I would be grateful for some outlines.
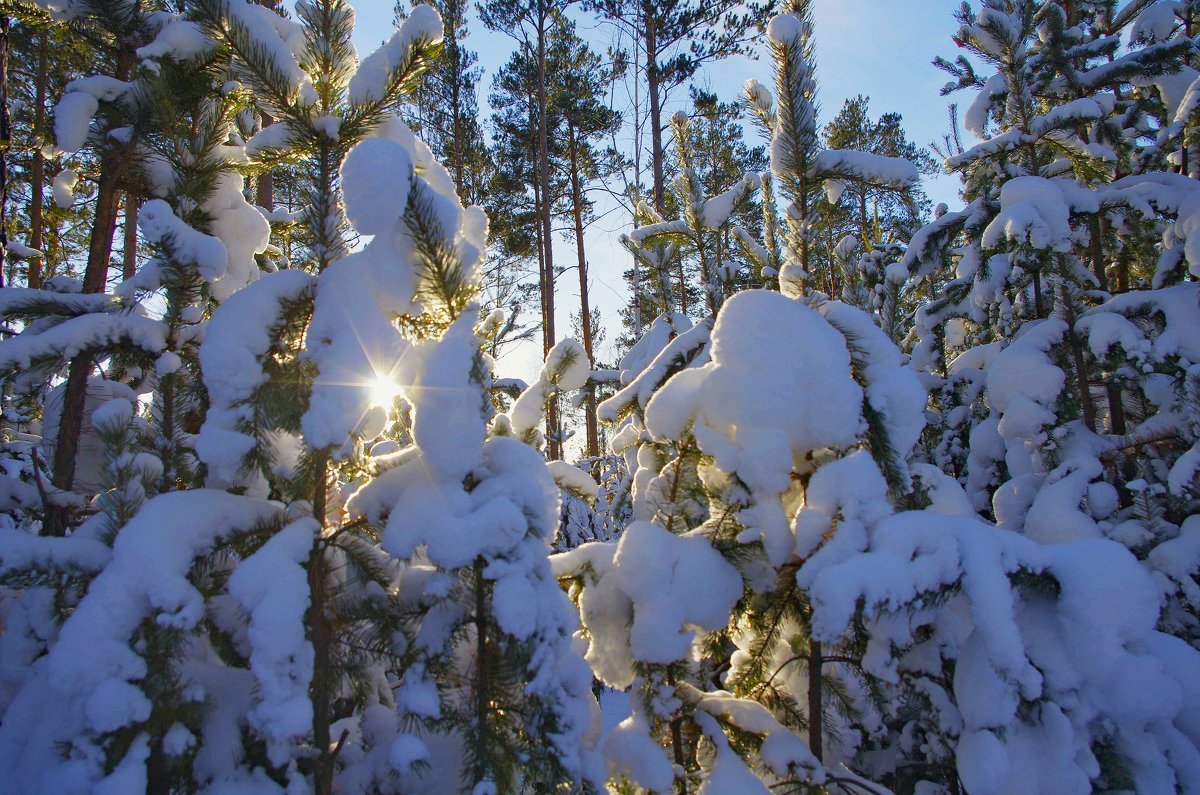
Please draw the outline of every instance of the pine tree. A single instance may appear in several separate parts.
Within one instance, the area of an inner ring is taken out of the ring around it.
[[[413,95],[416,122],[414,129],[431,148],[435,156],[447,165],[465,203],[482,203],[485,194],[490,171],[487,147],[479,121],[476,89],[481,73],[477,66],[478,55],[463,45],[469,34],[466,16],[467,4],[457,0],[432,3],[442,17],[448,33],[443,50]],[[407,7],[401,2],[396,5],[396,18],[401,21],[408,15]]]
[[[395,792],[413,775],[463,775],[465,789],[513,792],[524,786],[580,787],[599,778],[589,751],[593,704],[587,668],[570,649],[574,618],[545,557],[558,520],[558,485],[588,492],[576,469],[546,466],[536,429],[549,396],[582,385],[588,373],[579,344],[558,345],[541,381],[493,423],[476,291],[487,230],[481,209],[461,207],[448,172],[393,113],[441,43],[437,12],[420,6],[382,49],[356,64],[349,43],[351,15],[343,3],[303,5],[296,24],[255,3],[193,4],[187,17],[169,17],[142,56],[155,58],[133,93],[147,108],[140,134],[149,186],[163,197],[141,207],[141,231],[157,253],[121,291],[163,291],[168,301],[161,317],[117,315],[111,301],[30,291],[4,296],[8,313],[58,310],[60,336],[81,326],[128,338],[155,356],[133,360],[150,383],[151,413],[139,418],[130,386],[92,414],[106,460],[102,513],[64,538],[41,538],[6,524],[5,576],[55,583],[73,609],[56,616],[53,589],[31,588],[22,611],[30,620],[5,640],[32,662],[34,630],[62,625],[26,679],[13,683],[0,743],[12,750],[34,735],[31,753],[6,753],[5,780],[36,787],[57,775],[110,791],[169,791],[188,788]],[[259,171],[287,157],[307,170],[313,261],[306,267],[259,274],[255,257],[267,247],[268,222],[245,201],[235,163]],[[276,121],[243,145],[232,123],[249,104],[248,88]],[[173,432],[184,404],[205,416],[197,437]],[[45,322],[0,350],[11,360],[48,333]],[[347,252],[350,233],[374,237],[362,251]],[[414,500],[443,514],[416,516]],[[453,526],[474,548],[447,540]]]
[[[587,6],[627,30],[642,55],[648,90],[648,117],[651,134],[652,204],[655,211],[662,216],[666,211],[666,167],[667,149],[662,136],[667,127],[666,109],[671,91],[688,82],[704,65],[749,51],[749,43],[762,32],[761,21],[772,7],[771,3],[746,3],[727,0],[714,4],[700,4],[684,0],[663,3],[617,0],[597,0]],[[720,20],[719,25],[709,25],[710,20]]]
[[[44,150],[53,143],[49,111],[51,98],[59,96],[68,81],[80,76],[89,59],[89,52],[79,36],[71,32],[65,24],[53,22],[42,14],[32,10],[20,14],[10,33],[10,93],[13,142],[9,154],[11,174],[8,184],[9,197],[10,257],[17,259],[18,271],[25,286],[39,289],[45,281],[60,275],[71,275],[75,258],[88,242],[82,232],[89,227],[90,207],[85,201],[87,190],[82,184],[76,190],[78,207],[61,208],[51,199],[54,176],[53,161]],[[87,183],[89,176],[87,169],[80,169]]]
[[[605,105],[603,99],[613,75],[602,66],[601,59],[575,33],[572,25],[564,23],[556,33],[554,48],[557,54],[555,60],[556,88],[552,100],[564,123],[566,135],[566,165],[570,189],[570,212],[576,248],[580,296],[580,336],[590,367],[595,368],[595,338],[584,236],[585,226],[593,220],[592,203],[585,193],[587,183],[608,178],[624,165],[613,150],[599,148],[604,141],[613,137],[621,125],[621,116]],[[589,386],[585,399],[585,457],[596,458],[600,453],[595,387]]]
[[[506,2],[492,4],[481,11],[481,20],[491,29],[505,32],[519,42],[532,67],[529,118],[529,129],[536,132],[534,197],[538,223],[539,281],[542,305],[543,355],[548,355],[556,341],[555,326],[555,281],[558,273],[554,264],[552,226],[554,194],[551,187],[550,142],[551,116],[547,67],[553,29],[562,23],[561,15],[567,4],[559,0],[538,0],[533,4]],[[557,409],[553,404],[547,413],[548,453],[552,459],[561,459],[562,441]]]

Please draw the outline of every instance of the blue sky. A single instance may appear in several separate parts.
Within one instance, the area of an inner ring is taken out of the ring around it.
[[[828,122],[846,98],[861,94],[869,96],[872,116],[899,111],[910,139],[922,145],[939,140],[948,128],[947,107],[951,99],[970,102],[968,97],[939,97],[939,89],[948,79],[930,64],[935,54],[953,58],[957,50],[950,38],[955,26],[952,14],[959,0],[816,0],[814,10],[821,122]],[[593,302],[605,315],[610,347],[618,332],[616,312],[627,297],[621,277],[629,256],[615,244],[617,234],[624,229],[628,216],[618,211],[590,228],[585,236],[591,272]],[[771,66],[763,46],[760,59],[732,58],[706,70],[699,79],[726,101],[740,95],[744,81],[752,77],[771,85]],[[479,65],[485,70],[480,86],[480,103],[486,114],[486,97],[493,73],[507,60],[515,45],[507,37],[487,31],[472,15],[467,46],[479,53]],[[360,55],[366,55],[390,34],[392,27],[392,0],[361,0],[356,6],[358,24],[355,39]],[[568,314],[578,307],[577,278],[570,272],[560,280],[558,329],[569,329]],[[514,352],[502,361],[504,373],[528,379],[535,376],[537,349]],[[957,205],[957,181],[945,176],[925,185],[933,201]],[[581,23],[580,33],[602,50],[607,41],[607,30],[586,31]],[[556,256],[573,263],[573,243],[556,240]],[[686,90],[679,90],[673,98],[675,104],[686,100]],[[597,355],[605,359],[608,351],[600,350]]]

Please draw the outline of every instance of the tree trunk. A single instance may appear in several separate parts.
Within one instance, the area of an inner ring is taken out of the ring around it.
[[[268,171],[259,175],[257,179],[255,203],[266,211],[272,211],[274,207],[273,172]],[[267,112],[261,112],[261,121],[262,129],[269,127],[273,122],[273,118]]]
[[[320,524],[319,536],[311,550],[307,571],[311,599],[306,620],[314,653],[313,671],[310,689],[313,712],[313,743],[317,756],[314,762],[314,784],[317,795],[331,795],[333,789],[334,757],[332,749],[331,727],[332,659],[331,653],[332,635],[326,606],[328,599],[324,531],[327,510],[326,485],[328,452],[318,452],[314,482],[313,516]]]
[[[1106,387],[1109,409],[1109,433],[1116,435],[1125,435],[1127,431],[1122,391],[1120,384],[1115,382],[1109,382]]]
[[[1102,291],[1108,292],[1108,284],[1105,269],[1103,254],[1103,229],[1101,217],[1097,214],[1089,218],[1090,254],[1092,269],[1098,283],[1098,288]]]
[[[654,207],[660,215],[665,213],[665,187],[663,142],[662,137],[663,126],[661,117],[662,111],[661,82],[658,61],[655,7],[651,4],[644,12],[644,39],[647,59],[646,64],[651,131],[651,149]]]
[[[1190,171],[1189,166],[1188,135],[1188,127],[1185,120],[1180,136],[1181,158],[1180,174],[1188,176]],[[1192,12],[1190,4],[1185,4],[1184,27],[1184,33],[1185,37],[1190,39],[1192,35]],[[1189,67],[1188,60],[1185,56],[1184,65]]]
[[[127,280],[136,275],[137,265],[138,219],[139,201],[138,197],[127,190],[125,194],[123,247],[122,264],[122,279]]]
[[[7,183],[8,153],[11,143],[11,123],[8,102],[8,70],[10,18],[6,15],[0,17],[0,287],[4,286],[8,259],[7,242]]]
[[[489,637],[490,631],[487,598],[487,581],[484,575],[486,561],[480,556],[473,565],[473,577],[475,608],[474,621],[476,629],[476,643],[474,708],[478,734],[478,747],[472,750],[475,760],[472,783],[476,784],[489,778],[491,772],[490,759],[491,746],[490,727],[491,694],[488,686],[491,666]]]
[[[35,80],[35,103],[32,136],[34,150],[31,167],[30,233],[28,245],[34,249],[43,250],[44,222],[44,195],[45,157],[42,151],[44,141],[46,122],[45,106],[47,93],[49,36],[48,31],[41,31],[39,35],[37,70]],[[41,289],[44,266],[49,264],[46,257],[38,258],[29,259],[27,277],[27,286],[34,289]]]
[[[1068,346],[1075,371],[1077,398],[1080,402],[1084,423],[1089,431],[1096,432],[1096,410],[1090,392],[1082,341],[1076,331],[1076,324],[1078,313],[1065,287],[1063,287],[1061,293],[1062,302],[1066,320],[1068,324],[1067,337]]]
[[[273,184],[273,172],[268,171],[258,176],[256,184],[256,194],[255,203],[267,211],[272,211],[274,207]],[[273,119],[270,114],[260,111],[261,129],[265,129],[273,124]],[[259,4],[274,11],[274,0],[258,0]]]
[[[132,155],[131,144],[121,144],[102,153],[101,167],[83,286],[83,293],[101,293],[105,290],[120,201],[119,187]],[[88,381],[93,365],[92,356],[82,353],[70,362],[67,381],[64,390],[51,481],[58,490],[69,491],[73,486]],[[49,535],[64,535],[69,521],[68,510],[51,506],[45,519],[45,532]],[[118,56],[117,73],[122,79],[127,78],[135,63],[135,50],[131,45],[122,47]]]
[[[823,661],[821,644],[815,641],[810,641],[809,663],[808,670],[808,710],[810,750],[818,760],[822,760],[823,748],[823,674],[822,667]]]
[[[449,149],[451,171],[453,175],[457,192],[464,204],[471,203],[465,183],[464,132],[462,102],[462,83],[463,77],[460,66],[461,55],[457,34],[463,15],[461,4],[456,2],[446,3],[446,50],[443,56],[453,65],[451,81],[451,121],[453,137],[453,145]]]
[[[582,216],[582,203],[583,199],[578,160],[578,143],[576,139],[576,131],[572,123],[568,120],[568,135],[571,173],[573,216],[575,231],[580,288],[582,343],[584,347],[590,369],[594,368],[593,341],[591,325],[589,293],[587,277],[587,264],[584,246]],[[591,459],[599,456],[598,424],[594,386],[588,385],[585,404],[586,446],[585,455]]]
[[[659,66],[655,8],[653,4],[648,4],[643,7],[644,40],[646,52],[646,66],[651,133],[652,189],[654,207],[660,216],[665,214],[665,177],[662,108],[662,87]],[[686,276],[682,258],[680,258],[677,276],[679,283],[679,310],[686,314],[688,307],[686,288]]]
[[[548,139],[548,104],[546,86],[546,41],[549,13],[544,0],[538,2],[537,52],[538,166],[539,170],[538,179],[542,192],[541,220],[544,254],[544,330],[545,354],[553,346],[555,339],[555,304],[554,300],[555,280],[552,239],[552,203],[549,170]],[[562,455],[556,399],[552,399],[547,410],[548,453],[552,460],[560,459]]]

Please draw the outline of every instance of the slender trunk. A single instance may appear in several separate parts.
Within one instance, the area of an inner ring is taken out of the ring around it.
[[[126,191],[125,196],[122,271],[122,278],[128,280],[136,274],[137,262],[138,218],[139,198],[130,192]]]
[[[44,219],[44,197],[45,157],[42,151],[46,122],[45,106],[47,93],[49,36],[48,31],[41,31],[39,35],[37,70],[35,81],[35,103],[32,136],[34,149],[31,170],[30,232],[29,247],[43,251]],[[49,264],[48,258],[36,258],[29,259],[27,282],[28,288],[41,289],[44,266]]]
[[[329,513],[328,500],[330,454],[327,449],[315,451],[312,507],[313,516],[319,524],[318,537],[310,554],[307,570],[311,599],[306,621],[314,654],[310,696],[313,709],[312,727],[314,748],[317,755],[313,766],[315,792],[319,795],[332,795],[336,749],[331,747],[332,697],[336,683],[333,653],[333,633],[329,616],[329,575],[325,533]],[[335,180],[340,160],[338,151],[327,137],[321,137],[316,154],[317,177],[309,210],[308,222],[315,238],[318,274],[345,255],[345,242],[340,224],[339,195]],[[329,87],[324,85],[319,107],[324,115],[334,111]],[[331,223],[329,219],[338,219],[339,223]]]
[[[83,293],[101,293],[105,290],[120,201],[119,185],[131,158],[132,150],[128,143],[103,152],[83,286]],[[53,464],[52,482],[57,489],[68,491],[73,487],[88,381],[93,365],[92,357],[85,352],[71,360],[64,392]],[[48,535],[64,535],[69,521],[68,510],[52,506],[45,519],[45,530]],[[117,74],[123,78],[127,77],[135,62],[135,51],[132,46],[125,46],[119,52]]]
[[[1043,307],[1043,299],[1041,279],[1041,274],[1040,270],[1034,270],[1032,274],[1032,283],[1034,295],[1035,311],[1035,316],[1040,319],[1044,316]]]
[[[1076,331],[1076,324],[1078,313],[1065,287],[1063,287],[1061,296],[1066,320],[1068,324],[1067,340],[1073,366],[1075,370],[1077,398],[1080,402],[1084,423],[1088,430],[1095,432],[1097,428],[1095,406],[1090,393],[1083,344]]]
[[[704,243],[703,220],[699,224],[701,230],[697,235],[696,242],[700,264],[702,284],[706,293],[706,302],[710,314],[714,316],[716,311],[715,302],[715,296],[713,292],[713,283],[714,271],[710,264]],[[682,295],[686,287],[684,280],[683,260],[680,256],[680,286]]]
[[[474,576],[476,643],[474,710],[478,733],[477,746],[473,751],[475,759],[474,780],[475,785],[490,777],[490,707],[491,695],[488,687],[490,667],[489,625],[486,594],[487,582],[484,575],[485,561],[481,556],[474,562]]]
[[[470,203],[465,177],[464,146],[464,124],[462,104],[462,75],[460,67],[461,54],[456,34],[461,21],[461,8],[455,4],[455,13],[449,14],[446,27],[446,52],[444,56],[453,67],[451,79],[451,103],[453,144],[449,151],[451,168],[454,178],[457,191],[464,204]]]
[[[808,709],[810,750],[818,760],[822,760],[823,748],[823,674],[822,667],[823,661],[821,643],[814,641],[810,641],[809,663],[808,670]]]
[[[864,252],[869,253],[873,250],[870,233],[868,227],[867,198],[865,186],[859,197],[859,206],[860,236],[864,248]]]
[[[676,781],[677,795],[687,795],[688,791],[686,772],[686,752],[684,746],[682,734],[682,718],[676,717],[669,724],[675,766],[680,773]],[[673,670],[667,669],[667,682],[673,689],[676,685],[676,680]]]
[[[268,171],[259,175],[257,179],[255,203],[267,211],[272,211],[274,207],[273,172]],[[273,118],[267,112],[261,112],[261,125],[264,130],[273,123]]]
[[[589,293],[587,277],[587,264],[584,246],[582,215],[582,205],[583,199],[578,160],[578,143],[576,139],[576,131],[572,123],[568,120],[568,136],[571,173],[573,216],[575,231],[580,289],[582,342],[588,360],[589,368],[595,368],[591,323]],[[590,458],[599,456],[598,426],[594,386],[588,385],[585,404],[586,446],[585,455]]]
[[[1129,272],[1128,261],[1126,257],[1117,257],[1116,262],[1116,293],[1123,293],[1128,292],[1129,288]]]
[[[546,321],[547,309],[547,283],[543,229],[541,222],[542,190],[539,182],[535,177],[533,184],[534,213],[536,218],[534,240],[535,238],[538,262],[538,280],[540,308],[542,321],[543,357],[547,354],[553,344]],[[533,117],[533,104],[531,101],[531,124],[529,128],[533,129],[536,122]]]
[[[808,181],[807,174],[802,171],[799,175],[799,198],[797,202],[800,212],[799,227],[801,267],[805,274],[805,278],[811,285],[813,276],[811,272],[809,236],[809,225],[808,220],[809,216]]]
[[[267,211],[272,211],[274,207],[273,172],[268,171],[258,176],[256,186],[256,194],[255,203]],[[273,124],[273,119],[270,114],[260,111],[261,129],[265,129]],[[269,9],[274,9],[274,0],[258,0],[259,4]]]
[[[11,129],[8,99],[8,69],[10,16],[0,16],[0,287],[4,287],[8,257],[7,245],[8,241],[7,228],[7,183],[8,153],[11,143]]]
[[[177,459],[175,404],[178,375],[173,373],[162,377],[160,381],[161,400],[162,404],[160,454],[163,468],[159,489],[164,492],[171,490],[176,480],[175,466]],[[175,340],[170,340],[173,348]]]
[[[654,208],[660,216],[665,215],[665,177],[662,110],[662,86],[659,66],[655,8],[651,5],[643,7],[644,39],[646,54],[646,67],[651,134],[651,160],[653,184],[652,189]],[[679,282],[679,310],[686,314],[688,307],[688,299],[686,289],[686,274],[681,256],[676,274]]]
[[[1115,382],[1109,382],[1106,387],[1109,409],[1110,433],[1116,435],[1125,435],[1127,431],[1122,391],[1120,385]]]
[[[710,314],[715,317],[723,298],[724,292],[722,278],[724,262],[723,252],[728,245],[727,230],[718,230],[716,234],[717,242],[714,254],[715,260],[713,270],[710,279],[710,293],[709,306]]]
[[[542,187],[541,225],[544,244],[545,296],[545,312],[544,321],[546,346],[545,353],[553,346],[555,338],[555,304],[554,300],[555,280],[552,239],[552,203],[549,170],[548,139],[548,103],[546,85],[546,42],[549,13],[544,2],[538,2],[537,47],[538,51],[537,68],[538,153],[539,181]],[[552,398],[547,410],[548,453],[552,460],[560,459],[562,455],[556,397]]]
[[[313,745],[318,757],[314,761],[314,784],[317,795],[331,795],[333,787],[334,759],[331,734],[331,696],[333,684],[331,655],[332,635],[327,609],[328,595],[324,532],[327,509],[326,485],[328,461],[328,452],[318,452],[314,479],[313,514],[321,527],[308,561],[307,572],[311,600],[306,620],[314,653],[313,669],[310,692],[313,709]]]
[[[634,64],[633,97],[633,166],[634,204],[640,201],[641,179],[643,117],[641,111],[640,79],[638,74],[640,55],[640,49],[635,45],[633,49]],[[634,294],[632,298],[634,305],[634,324],[635,338],[641,338],[643,330],[643,301],[642,296],[643,288],[640,271],[640,262],[637,256],[633,254]],[[635,12],[640,23],[642,7],[639,3]]]
[[[1189,175],[1188,129],[1188,127],[1185,120],[1180,138],[1181,154],[1181,164],[1180,173],[1185,176]],[[1184,21],[1184,33],[1186,38],[1190,39],[1192,35],[1192,12],[1189,4],[1185,12]],[[1185,66],[1186,66],[1189,59],[1185,58]]]
[[[644,39],[646,51],[646,64],[651,132],[651,149],[654,207],[660,215],[665,213],[665,189],[664,158],[662,134],[663,126],[661,117],[662,111],[661,82],[658,62],[656,20],[655,10],[652,6],[646,9],[644,17]]]
[[[1098,214],[1093,216],[1089,219],[1090,253],[1091,265],[1100,290],[1107,292],[1108,286],[1103,255],[1103,223],[1101,218]]]

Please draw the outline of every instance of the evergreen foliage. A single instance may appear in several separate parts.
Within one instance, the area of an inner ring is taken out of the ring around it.
[[[652,190],[624,179],[635,227],[620,238],[633,259],[625,352],[613,366],[599,361],[585,235],[598,218],[597,190],[631,168],[617,144],[625,119],[605,98],[629,67],[629,52],[595,53],[565,3],[494,3],[478,15],[517,44],[492,84],[490,141],[478,119],[465,4],[444,0],[397,8],[397,29],[379,49],[359,59],[347,0],[300,0],[293,9],[241,0],[192,0],[186,4],[59,0],[13,5],[0,20],[0,239],[6,250],[0,317],[0,791],[19,793],[740,793],[1051,795],[1094,792],[1187,793],[1200,787],[1200,322],[1200,99],[1191,2],[990,0],[956,11],[958,59],[935,61],[970,99],[938,153],[962,182],[963,207],[931,209],[918,181],[935,167],[891,112],[874,119],[860,96],[820,129],[813,4],[792,0],[763,27],[775,88],[750,79],[739,107],[693,85],[688,108],[665,119],[664,101],[705,63],[746,51],[766,8],[732,3],[585,3],[635,40],[632,78],[648,80]],[[566,232],[580,269],[579,343],[554,334],[557,237]],[[496,375],[498,354],[533,335],[518,311],[539,299],[544,363],[531,384]],[[582,456],[570,455],[567,400],[583,417]],[[743,111],[768,145],[743,142]]]

